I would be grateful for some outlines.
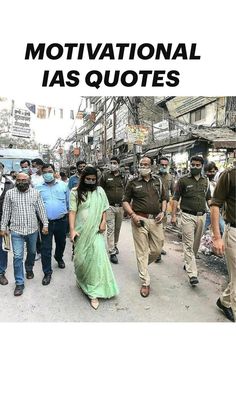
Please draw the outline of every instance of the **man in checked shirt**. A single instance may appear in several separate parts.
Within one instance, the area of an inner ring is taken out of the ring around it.
[[[14,273],[16,286],[14,292],[15,297],[23,294],[24,286],[24,271],[23,267],[24,249],[24,244],[26,241],[27,251],[27,256],[25,262],[26,278],[30,279],[34,277],[33,269],[36,251],[36,245],[38,233],[38,223],[36,213],[38,215],[43,224],[42,234],[48,234],[48,221],[44,205],[39,193],[36,189],[30,187],[30,179],[28,175],[22,172],[17,175],[16,180],[15,187],[6,193],[3,205],[3,212],[0,235],[4,237],[7,233],[7,226],[10,221],[10,225],[13,253],[13,259]]]

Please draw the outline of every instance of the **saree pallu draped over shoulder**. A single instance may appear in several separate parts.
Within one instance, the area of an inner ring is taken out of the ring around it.
[[[99,232],[99,226],[101,222],[103,212],[107,210],[109,205],[105,192],[100,186],[94,192],[88,192],[86,201],[77,206],[77,191],[72,189],[70,199],[70,210],[77,212],[75,229],[80,235],[75,244],[74,266],[77,280],[77,284],[89,298],[111,298],[119,293],[112,269],[110,264],[105,246],[105,236]]]

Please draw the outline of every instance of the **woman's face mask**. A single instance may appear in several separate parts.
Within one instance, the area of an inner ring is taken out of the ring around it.
[[[96,183],[96,179],[92,180],[93,179],[86,179],[85,177],[84,182],[86,185],[95,185]]]

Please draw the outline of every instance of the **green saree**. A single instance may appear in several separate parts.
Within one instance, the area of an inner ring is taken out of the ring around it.
[[[118,294],[118,290],[112,269],[110,264],[105,246],[105,239],[103,234],[99,233],[99,226],[101,222],[103,212],[107,210],[109,205],[105,192],[100,186],[94,192],[88,192],[87,199],[78,206],[77,203],[77,190],[72,189],[70,196],[70,210],[77,212],[76,217],[75,229],[80,235],[75,244],[74,266],[77,280],[77,284],[89,298],[110,298]]]

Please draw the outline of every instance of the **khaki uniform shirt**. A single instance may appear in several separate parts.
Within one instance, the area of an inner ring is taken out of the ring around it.
[[[109,171],[103,174],[100,180],[100,186],[104,189],[108,199],[110,205],[119,204],[121,204],[124,193],[125,186],[124,185],[124,178],[120,173],[117,175],[113,175],[115,174]]]
[[[214,191],[213,197],[211,201],[211,205],[221,207],[224,203],[224,218],[226,222],[234,224],[236,223],[236,168],[235,168],[224,171],[221,175]]]
[[[206,201],[211,199],[211,194],[209,185],[209,181],[207,177],[201,175],[197,181],[191,174],[188,174],[183,176],[179,179],[175,188],[173,199],[178,201],[181,197],[181,202],[180,207],[182,211],[203,212],[207,211],[206,205]]]
[[[132,200],[132,208],[134,212],[140,212],[148,214],[157,215],[161,210],[161,202],[166,200],[166,194],[165,189],[159,176],[152,174],[149,181],[145,181],[143,177],[139,177],[132,180],[128,183],[126,188],[124,197],[122,202],[126,202],[130,203]]]
[[[170,173],[163,173],[165,174],[159,173],[159,177],[160,176],[166,192],[167,197],[167,201],[169,201],[170,197],[170,193],[172,196],[174,192],[174,187],[175,183],[174,178]]]

